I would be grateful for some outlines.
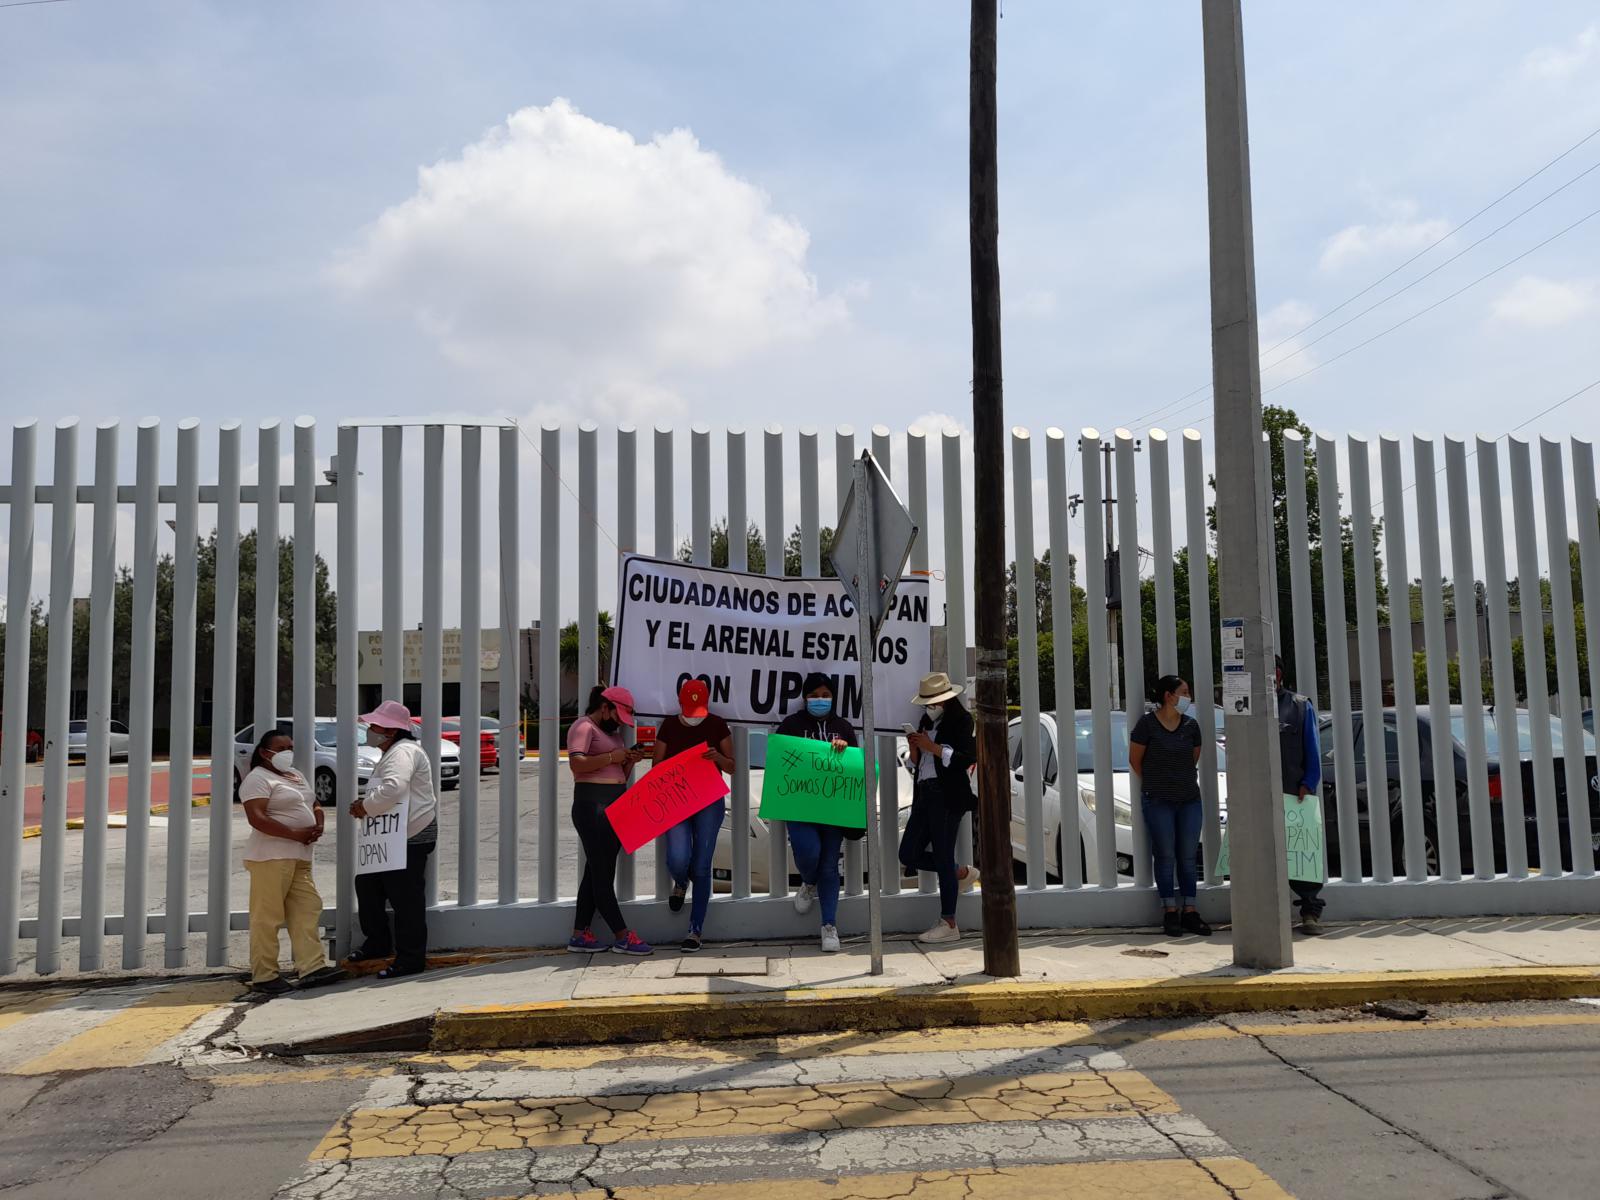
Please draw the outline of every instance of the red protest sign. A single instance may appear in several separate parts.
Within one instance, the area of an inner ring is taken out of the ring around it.
[[[660,763],[607,808],[607,815],[625,851],[630,854],[683,820],[728,794],[730,790],[720,770],[704,756],[708,747],[702,743]]]

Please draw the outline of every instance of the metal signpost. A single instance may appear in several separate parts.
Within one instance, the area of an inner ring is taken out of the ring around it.
[[[872,976],[883,974],[881,898],[884,856],[875,796],[877,791],[873,675],[877,635],[905,568],[918,528],[869,450],[864,452],[854,465],[853,482],[841,511],[829,559],[857,610],[862,694],[862,737],[867,824],[869,929]]]

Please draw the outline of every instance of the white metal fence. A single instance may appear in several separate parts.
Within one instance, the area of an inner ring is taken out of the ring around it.
[[[123,967],[143,966],[149,936],[162,937],[168,966],[184,966],[189,932],[205,932],[208,963],[225,961],[229,931],[246,923],[229,888],[234,812],[225,792],[236,727],[277,720],[277,645],[257,637],[253,663],[238,663],[240,517],[255,521],[255,629],[273,629],[279,608],[277,535],[287,506],[294,536],[292,717],[301,730],[315,717],[317,511],[334,513],[335,673],[340,811],[355,793],[359,587],[378,543],[386,694],[400,694],[407,601],[420,591],[424,744],[439,745],[447,547],[457,567],[462,635],[462,780],[449,839],[475,847],[485,793],[470,732],[476,721],[484,530],[496,535],[501,716],[519,711],[518,629],[534,614],[542,625],[539,694],[559,695],[561,665],[552,634],[577,619],[580,696],[601,674],[598,615],[617,552],[678,552],[682,438],[656,428],[644,463],[633,428],[608,434],[608,463],[595,425],[527,433],[509,422],[453,426],[450,463],[445,424],[349,423],[337,428],[337,467],[320,483],[315,426],[297,421],[286,455],[276,421],[258,429],[255,482],[246,484],[239,423],[216,430],[214,481],[201,484],[202,432],[194,420],[178,425],[172,483],[163,482],[161,427],[145,421],[135,429],[134,484],[122,483],[118,424],[95,430],[93,482],[78,483],[79,428],[66,420],[54,429],[50,482],[39,483],[37,427],[14,428],[9,483],[3,750],[0,754],[0,974],[15,970],[20,939],[35,938],[38,971],[59,970],[62,938],[77,937],[80,969],[101,967],[106,935],[120,935]],[[1577,610],[1600,611],[1600,538],[1592,446],[1541,440],[1536,465],[1527,441],[1442,441],[1381,439],[1375,504],[1368,441],[1318,436],[1310,447],[1293,430],[1282,439],[1287,576],[1272,589],[1296,634],[1282,650],[1298,689],[1326,698],[1338,869],[1328,891],[1334,913],[1349,916],[1590,911],[1600,906],[1590,808],[1594,760],[1570,750],[1585,742],[1579,696],[1600,673],[1600,639],[1576,640]],[[1024,593],[1040,544],[1050,552],[1053,693],[1041,694],[1037,605],[1018,604],[1020,723],[1029,731],[1050,711],[1062,732],[1054,778],[1047,779],[1048,742],[1019,737],[1020,917],[1029,927],[1138,923],[1151,918],[1151,865],[1139,807],[1093,806],[1093,863],[1080,860],[1076,691],[1087,669],[1085,786],[1100,798],[1115,794],[1112,692],[1136,713],[1149,676],[1181,673],[1204,699],[1214,683],[1212,590],[1203,564],[1175,592],[1175,526],[1200,565],[1209,542],[1207,456],[1200,434],[1115,431],[1106,457],[1097,431],[1045,433],[1041,479],[1032,438],[1020,428],[1011,437],[1012,512],[1007,536]],[[717,438],[698,426],[687,435],[687,539],[695,562],[711,562],[714,519],[727,516],[729,566],[747,569],[745,526],[764,532],[768,573],[783,574],[788,532],[798,529],[801,575],[821,571],[823,438],[771,426],[760,435],[760,496],[750,497],[751,441],[737,429]],[[474,853],[459,853],[455,900],[434,909],[435,945],[525,944],[563,939],[570,912],[558,889],[558,851],[576,840],[558,806],[560,715],[550,702],[539,710],[536,822],[519,826],[519,772],[499,773],[497,881],[486,898]],[[869,445],[893,475],[921,530],[909,568],[932,574],[944,589],[952,677],[963,679],[970,606],[969,457],[957,432],[938,433],[938,474],[930,481],[928,436],[873,428]],[[796,933],[781,829],[768,839],[767,895],[751,896],[749,733],[738,731],[731,810],[732,894],[717,901],[716,929],[731,936]],[[115,577],[132,568],[126,859],[120,904],[105,897],[107,800]],[[91,535],[82,888],[63,886],[78,522],[86,511]],[[193,555],[174,555],[170,661],[156,662],[158,527],[167,520],[181,549],[216,530],[215,651],[207,679],[196,678],[197,580]],[[153,692],[157,672],[171,672],[171,753],[164,898],[151,905],[149,879]],[[213,787],[203,909],[190,912],[190,816],[196,693],[210,683]],[[37,911],[21,906],[26,729],[40,726],[45,740]],[[1222,831],[1213,707],[1202,701],[1205,908],[1225,911],[1227,886],[1212,873]],[[30,711],[30,604],[47,607],[45,711]],[[886,928],[926,923],[928,879],[911,891],[886,878]],[[339,837],[334,921],[339,948],[350,945],[353,903],[351,839]],[[537,496],[537,614],[523,609],[519,583],[528,554],[518,516]],[[1509,706],[1519,648],[1529,681],[1546,678],[1544,593],[1548,591],[1557,689],[1530,684],[1524,712]],[[848,843],[843,924],[864,915],[861,845]],[[848,489],[856,435],[842,427],[833,436],[834,512]],[[664,900],[669,886],[660,856],[654,880],[642,883],[624,858],[619,894]],[[1396,820],[1358,803],[1357,765],[1384,782]],[[884,862],[895,862],[897,782],[884,775]],[[1482,598],[1489,645],[1479,645],[1476,600],[1448,637],[1450,595]],[[1105,576],[1106,498],[1114,494],[1120,578]],[[1120,583],[1121,656],[1103,632],[1110,583]],[[1501,752],[1499,776],[1490,775],[1489,735],[1505,747],[1530,741],[1526,768]],[[1051,878],[1047,798],[1060,797],[1058,871]],[[49,584],[36,589],[35,527],[49,534]],[[519,722],[501,721],[501,761],[521,759]],[[640,479],[649,476],[651,546],[640,546]],[[446,477],[459,479],[459,527],[446,532]],[[252,711],[234,712],[238,670],[253,680]],[[359,468],[376,460],[379,490],[362,505]],[[1421,638],[1414,645],[1408,582],[1420,578]],[[1418,705],[1412,653],[1425,654],[1428,700]],[[518,876],[522,840],[537,845],[537,872]],[[1566,549],[1575,535],[1582,593],[1575,595]],[[1074,662],[1072,627],[1087,627],[1084,662]],[[1437,736],[1423,759],[1418,708]],[[301,736],[295,749],[309,777],[313,740]],[[640,924],[665,929],[665,905],[655,905]],[[406,457],[421,435],[420,489]],[[490,469],[497,484],[489,522],[482,515]],[[1153,661],[1145,662],[1145,617],[1154,617]],[[930,485],[942,495],[937,535],[930,517]],[[1501,704],[1485,707],[1480,661]],[[132,542],[118,536],[118,519],[132,506]],[[1450,710],[1451,666],[1459,671],[1459,713]],[[1319,612],[1330,632],[1323,645],[1310,636]],[[1338,529],[1350,522],[1350,578]],[[1321,478],[1315,507],[1308,503],[1309,471]],[[1392,679],[1392,714],[1385,720],[1384,679]],[[1180,662],[1180,630],[1197,630]],[[523,458],[537,479],[524,496]],[[1068,585],[1075,556],[1082,598]]]

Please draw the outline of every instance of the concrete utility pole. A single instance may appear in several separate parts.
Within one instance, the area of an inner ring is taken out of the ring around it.
[[[1010,793],[1006,693],[1004,512],[1005,489],[1000,288],[998,259],[997,70],[997,0],[973,0],[971,8],[969,119],[969,224],[971,304],[972,308],[975,514],[974,557],[976,670],[974,703],[978,766],[978,810],[976,823],[981,871],[985,973],[995,977],[1021,974],[1010,842]]]
[[[1235,964],[1266,970],[1293,964],[1272,653],[1272,635],[1265,615],[1271,612],[1264,538],[1270,530],[1271,483],[1259,471],[1262,426],[1241,0],[1202,0],[1211,290],[1219,567],[1222,617],[1243,620],[1243,671],[1248,681],[1248,711],[1238,713],[1227,697],[1227,646],[1224,650],[1233,939]]]

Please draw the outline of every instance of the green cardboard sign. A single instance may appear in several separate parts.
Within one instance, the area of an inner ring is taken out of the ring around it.
[[[1284,794],[1283,799],[1284,806],[1288,879],[1320,884],[1326,882],[1324,821],[1320,796],[1310,795],[1303,801],[1296,795]],[[1229,851],[1227,835],[1225,830],[1216,866],[1218,877],[1229,875]]]
[[[768,736],[759,815],[763,820],[802,821],[858,829],[866,828],[866,798],[863,751],[854,746],[837,753],[830,742],[772,734]]]

